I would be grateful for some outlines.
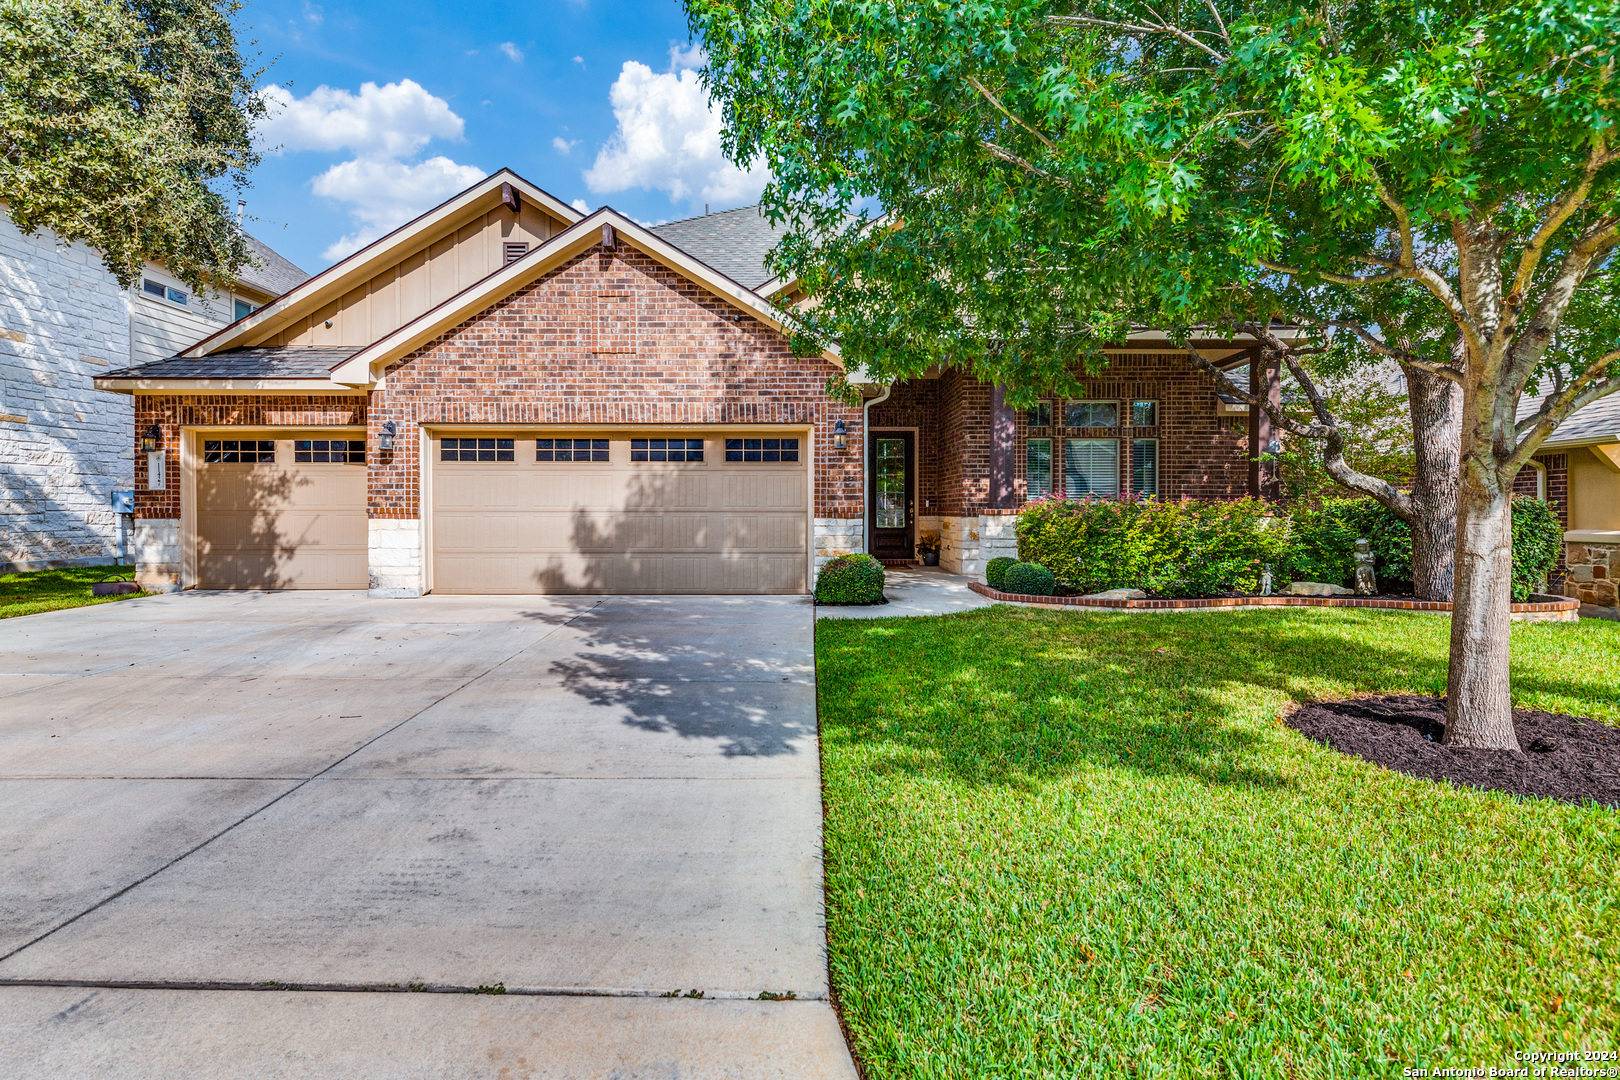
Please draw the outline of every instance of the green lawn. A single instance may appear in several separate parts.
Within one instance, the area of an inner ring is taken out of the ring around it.
[[[1443,693],[1448,621],[1431,615],[1336,610],[1156,615],[1071,614],[1002,606],[944,618],[819,621],[817,650],[826,800],[826,865],[832,977],[843,1015],[870,1078],[1138,1076],[1400,1076],[1404,1066],[1512,1064],[1513,1050],[1620,1049],[1620,813],[1485,793],[1407,778],[1311,744],[1278,720],[1288,702],[1379,692]],[[1515,703],[1620,721],[1620,624],[1514,625]]]
[[[96,598],[91,595],[91,585],[114,572],[127,577],[130,569],[110,566],[91,566],[6,574],[0,574],[0,618],[31,614],[47,611],[131,599],[132,595]]]

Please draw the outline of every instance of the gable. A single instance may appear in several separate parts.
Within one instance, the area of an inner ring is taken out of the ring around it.
[[[522,243],[531,251],[579,220],[580,213],[504,168],[305,282],[247,317],[196,343],[182,354],[190,358],[242,347],[359,347],[369,345],[501,268],[506,260],[506,243]]]

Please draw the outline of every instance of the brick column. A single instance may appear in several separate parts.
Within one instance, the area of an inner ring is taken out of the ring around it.
[[[1257,405],[1251,405],[1249,421],[1249,495],[1274,500],[1280,492],[1275,462],[1263,462],[1258,459],[1265,453],[1276,436],[1270,416]],[[1278,360],[1262,356],[1254,356],[1250,363],[1250,393],[1257,397],[1263,397],[1272,404],[1281,406],[1280,370]]]
[[[1014,509],[1017,505],[1015,446],[1016,440],[1016,427],[1013,409],[1006,402],[1004,388],[998,384],[992,387],[991,400],[990,493],[989,506],[993,509]]]

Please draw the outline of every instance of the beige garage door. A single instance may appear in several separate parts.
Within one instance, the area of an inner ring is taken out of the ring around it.
[[[808,447],[802,435],[680,433],[658,432],[603,435],[485,432],[434,438],[432,546],[435,591],[451,593],[794,593],[805,591],[808,530]]]
[[[331,432],[307,431],[251,439],[199,436],[197,450],[196,564],[199,588],[332,589],[366,588],[368,580],[365,443],[360,431],[334,438]]]

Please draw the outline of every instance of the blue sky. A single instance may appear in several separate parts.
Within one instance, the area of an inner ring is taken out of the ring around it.
[[[683,9],[675,0],[645,3],[563,0],[541,3],[304,2],[300,0],[250,0],[240,16],[239,40],[245,49],[257,48],[269,69],[261,80],[273,116],[260,130],[267,151],[249,189],[246,228],[308,271],[317,272],[355,248],[505,165],[566,201],[613,206],[642,221],[657,222],[754,202],[766,178],[762,170],[744,172],[725,160],[718,149],[718,124],[696,80],[702,56],[690,50]]]

